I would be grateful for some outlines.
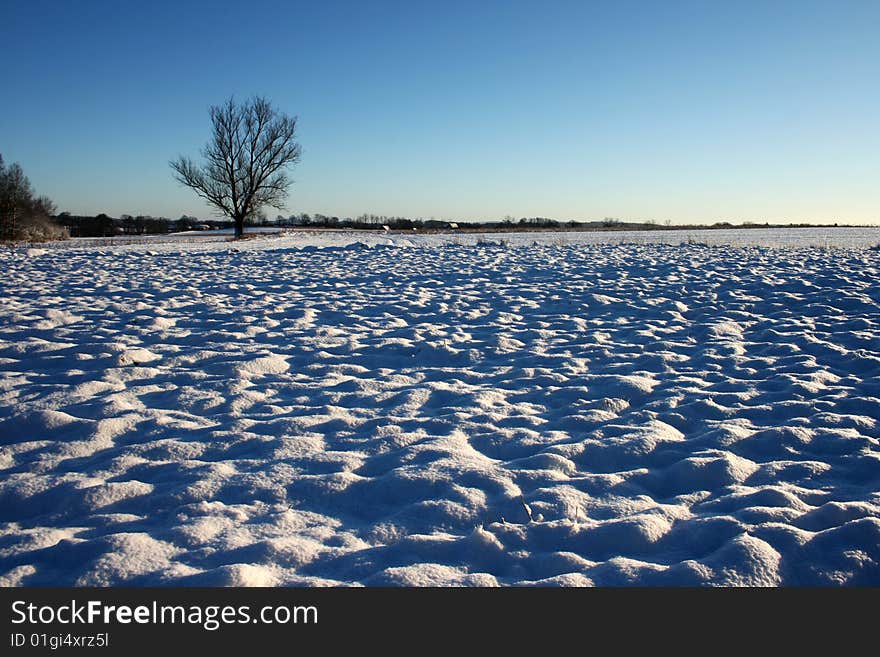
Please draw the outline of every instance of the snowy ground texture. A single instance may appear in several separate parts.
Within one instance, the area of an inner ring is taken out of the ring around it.
[[[571,243],[543,234],[502,245],[400,236],[370,238],[367,245],[317,237],[265,237],[241,244],[174,242],[4,251],[0,287],[0,585],[71,585],[880,585],[880,252],[864,248],[835,248]]]

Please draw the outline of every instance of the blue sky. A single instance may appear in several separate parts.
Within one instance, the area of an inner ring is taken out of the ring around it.
[[[87,213],[211,216],[209,208],[173,180],[167,162],[181,154],[196,155],[209,136],[208,107],[231,96],[265,95],[284,112],[297,115],[303,154],[286,211],[351,216],[363,213],[466,219],[543,216],[564,219],[652,219],[660,222],[735,221],[880,223],[880,1],[601,2],[430,2],[169,2],[4,0],[0,25],[4,98],[0,106],[0,151],[7,162],[20,161],[38,192],[51,196],[62,210]]]

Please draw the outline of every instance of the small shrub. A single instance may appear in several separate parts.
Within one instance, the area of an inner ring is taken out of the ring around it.
[[[23,220],[17,228],[16,232],[15,239],[19,241],[32,242],[43,242],[69,239],[69,233],[67,229],[57,224],[47,217],[36,216]]]

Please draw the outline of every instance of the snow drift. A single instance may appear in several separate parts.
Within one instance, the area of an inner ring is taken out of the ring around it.
[[[367,248],[298,248],[282,241],[251,242],[234,251],[222,243],[50,250],[33,257],[22,251],[4,251],[0,303],[0,583],[7,585],[838,585],[880,584],[880,252],[860,249],[554,244],[544,237],[529,245],[420,243],[411,237]]]

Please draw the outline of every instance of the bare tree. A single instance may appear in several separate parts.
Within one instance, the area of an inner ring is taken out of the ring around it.
[[[192,189],[210,204],[234,220],[236,238],[243,236],[245,220],[256,217],[262,207],[267,206],[283,209],[288,190],[293,181],[286,176],[285,169],[299,161],[302,149],[295,139],[297,117],[288,116],[276,110],[265,98],[255,97],[240,105],[232,98],[222,105],[209,108],[213,131],[211,139],[202,150],[205,163],[199,166],[188,158],[182,156],[170,163],[176,180]]]

